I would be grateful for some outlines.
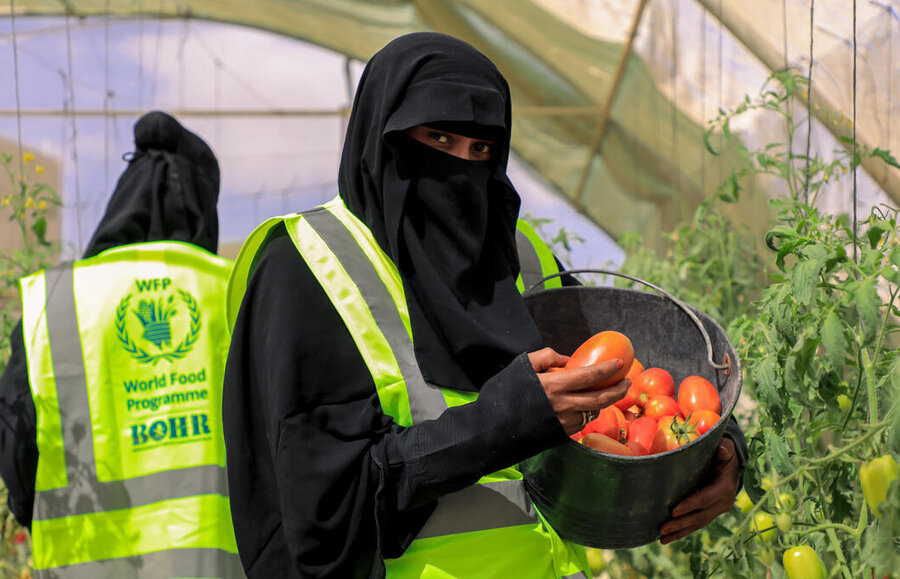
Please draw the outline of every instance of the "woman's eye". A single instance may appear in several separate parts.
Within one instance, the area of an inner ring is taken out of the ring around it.
[[[430,133],[431,138],[441,144],[447,144],[449,141],[448,137],[444,134],[435,132]]]
[[[484,154],[491,152],[491,146],[487,143],[474,143],[473,148],[476,152]]]

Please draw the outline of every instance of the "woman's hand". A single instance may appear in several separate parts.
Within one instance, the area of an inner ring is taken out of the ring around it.
[[[574,434],[583,428],[587,419],[595,418],[600,410],[623,398],[630,384],[630,380],[626,379],[607,387],[598,387],[597,384],[613,376],[623,365],[623,360],[612,360],[581,368],[575,368],[562,372],[547,372],[550,368],[564,366],[568,358],[548,347],[529,354],[529,359],[557,416],[567,435]]]
[[[734,503],[739,481],[739,461],[736,454],[734,442],[729,438],[723,437],[716,451],[713,464],[714,474],[712,482],[676,505],[670,518],[660,529],[662,544],[670,543],[706,526],[717,517],[731,509]]]

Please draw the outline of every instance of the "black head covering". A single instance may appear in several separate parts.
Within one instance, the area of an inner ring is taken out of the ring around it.
[[[339,173],[340,194],[347,207],[369,226],[379,244],[398,266],[407,293],[416,355],[426,379],[437,385],[475,391],[521,352],[537,349],[542,341],[514,284],[519,268],[515,244],[515,225],[521,200],[506,175],[510,139],[511,111],[508,84],[493,64],[473,47],[455,38],[435,33],[415,33],[396,38],[370,60],[360,80],[346,136]],[[403,131],[418,124],[494,141],[491,161],[467,161],[441,152],[408,138]]]
[[[134,127],[136,149],[118,183],[105,212],[84,253],[85,259],[118,245],[163,240],[171,240],[192,243],[213,253],[217,252],[218,234],[217,204],[219,189],[219,167],[213,152],[203,140],[183,127],[171,116],[159,110],[142,115]]]

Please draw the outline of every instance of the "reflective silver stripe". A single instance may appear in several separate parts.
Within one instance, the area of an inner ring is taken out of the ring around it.
[[[438,417],[448,406],[439,387],[426,383],[421,375],[411,342],[390,294],[357,241],[342,223],[327,210],[317,209],[303,214],[309,223],[337,257],[347,273],[359,289],[375,320],[388,342],[404,377],[414,424]],[[431,537],[537,523],[539,519],[535,509],[525,490],[523,481],[509,480],[475,485],[440,498],[436,509],[416,538]]]
[[[73,267],[71,262],[46,270],[46,315],[52,362],[58,397],[62,435],[65,453],[67,477],[70,482],[87,475],[89,479],[96,480],[96,470],[94,461],[93,440],[90,431],[90,413],[82,351],[81,338],[78,328],[75,305]]]
[[[509,480],[478,484],[440,498],[438,507],[417,536],[418,539],[520,525],[534,525],[538,519],[535,509],[527,494],[521,481]]]
[[[448,408],[440,388],[426,383],[420,372],[411,341],[394,302],[371,262],[347,228],[329,211],[319,208],[303,214],[307,221],[325,242],[336,256],[347,273],[359,289],[376,323],[388,342],[395,357],[406,385],[413,424],[436,418]]]
[[[523,232],[517,229],[516,232],[516,242],[520,265],[520,274],[524,284],[524,288],[528,288],[541,280],[544,276],[539,256],[533,244]]]
[[[574,574],[562,576],[561,579],[590,579],[590,576],[585,572],[584,571],[580,571],[580,572]]]
[[[85,563],[63,567],[33,571],[33,576],[37,579],[169,579],[177,577],[229,579],[242,579],[246,577],[238,555],[215,549],[173,549],[137,556]]]
[[[86,378],[75,306],[73,267],[71,263],[46,270],[46,315],[52,362],[56,383],[66,461],[68,487],[37,492],[35,497],[34,520],[41,520],[136,507],[168,499],[181,498],[214,492],[226,494],[227,484],[226,469],[217,465],[207,465],[161,472],[119,481],[99,481],[97,477]]]
[[[35,520],[41,520],[137,507],[169,499],[185,498],[219,491],[224,497],[227,486],[226,469],[217,465],[202,465],[195,467],[166,471],[119,481],[103,482],[83,477],[70,478],[70,486],[36,493]]]

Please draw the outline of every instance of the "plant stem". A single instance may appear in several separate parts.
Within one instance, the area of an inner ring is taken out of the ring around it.
[[[878,420],[878,405],[876,387],[874,373],[874,365],[870,359],[868,349],[862,348],[861,352],[866,379],[867,392],[868,396],[869,421],[870,423]]]

